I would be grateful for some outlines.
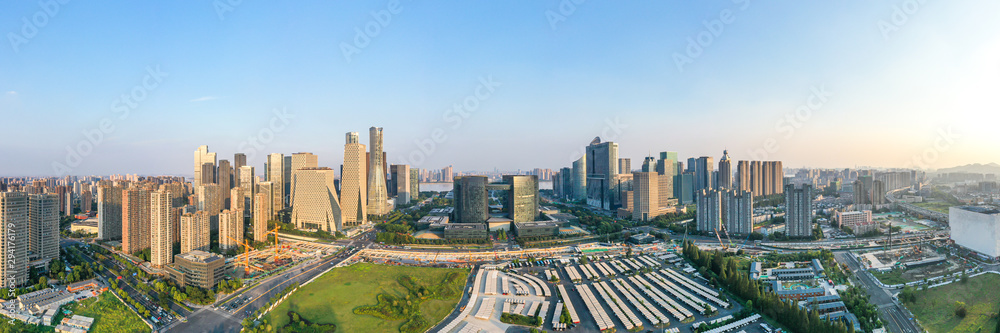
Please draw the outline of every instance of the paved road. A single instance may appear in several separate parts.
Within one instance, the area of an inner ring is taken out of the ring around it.
[[[908,333],[922,332],[912,320],[904,309],[902,305],[897,303],[890,294],[898,291],[894,289],[884,289],[867,270],[862,270],[860,263],[852,256],[847,252],[835,252],[834,255],[836,260],[841,263],[846,264],[854,274],[851,275],[852,281],[866,289],[869,296],[869,302],[876,306],[881,319],[883,323],[889,332]]]
[[[118,262],[111,260],[105,260],[99,261],[92,257],[85,251],[81,250],[80,252],[85,260],[90,263],[92,267],[97,268],[98,262],[106,268],[102,271],[97,273],[107,281],[117,280],[118,281],[118,286],[132,298],[140,303],[153,314],[158,316],[154,310],[160,307],[153,301],[158,294],[154,291],[147,293],[133,287],[140,283],[144,283],[131,276],[123,276],[123,280],[118,280],[116,275],[109,270],[113,267],[122,272],[122,267],[118,266]],[[61,247],[75,246],[85,244],[76,240],[64,239],[60,241]],[[179,306],[171,302],[171,309],[182,316],[188,316],[190,312]]]
[[[321,274],[361,249],[358,248],[340,255],[318,260],[308,261],[298,265],[281,274],[266,279],[254,287],[232,296],[223,302],[217,307],[204,307],[188,317],[187,323],[180,323],[168,328],[168,332],[237,332],[242,328],[241,321],[260,308],[274,296],[282,292],[288,286],[294,283],[301,284]],[[247,301],[230,311],[225,310],[240,299],[247,299]]]

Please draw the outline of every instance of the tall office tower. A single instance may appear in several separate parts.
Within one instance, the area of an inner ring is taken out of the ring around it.
[[[694,158],[688,158],[687,163],[687,167],[684,172],[688,172],[695,173],[696,165],[697,165],[696,160],[698,159]]]
[[[659,174],[655,172],[643,171],[645,172],[633,172],[632,211],[632,219],[640,221],[648,221],[655,217],[659,211]],[[645,162],[643,168],[646,169]]]
[[[725,219],[724,223],[729,234],[737,234],[748,235],[753,232],[753,194],[747,191],[731,190],[723,190],[725,197]]]
[[[365,165],[366,147],[358,141],[358,132],[350,132],[346,134],[346,143],[344,149],[344,162],[341,177],[341,187],[340,196],[344,218],[343,223],[347,226],[356,226],[367,222],[367,183]]]
[[[184,214],[180,219],[181,253],[186,253],[195,250],[209,251],[210,243],[210,216],[204,211],[199,211],[192,214]]]
[[[291,189],[290,191],[291,186],[292,168],[292,155],[284,156],[283,184],[284,186],[283,192],[284,194],[284,208],[290,207],[291,203],[290,197]]]
[[[233,170],[228,160],[220,160],[219,163],[217,173],[217,183],[219,186],[221,195],[220,196],[221,201],[220,206],[223,209],[229,209],[230,199],[232,183]]]
[[[694,174],[690,172],[683,172],[683,173],[675,175],[674,180],[674,197],[677,198],[680,204],[690,204],[695,203]]]
[[[539,203],[538,193],[539,191],[538,177],[534,175],[504,175],[502,178],[504,183],[509,184],[511,187],[507,194],[505,205],[509,212],[511,220],[516,223],[538,221]]]
[[[732,162],[727,150],[724,150],[724,153],[722,157],[719,161],[719,165],[716,188],[719,189],[733,189],[732,176]]]
[[[242,153],[234,153],[233,170],[234,170],[232,187],[241,187],[241,178],[240,174],[241,172],[241,168],[246,165],[246,155]]]
[[[266,200],[263,204],[266,204],[266,209],[263,211],[268,220],[272,220],[277,213],[273,209],[273,184],[270,182],[265,181],[257,183],[256,188],[256,194],[264,194],[264,196],[255,196],[256,199],[263,198]],[[255,210],[256,208],[256,201],[255,203]]]
[[[203,167],[204,164],[211,164],[213,167],[213,171],[216,163],[216,153],[212,153],[208,152],[208,145],[201,145],[194,153],[194,181],[193,183],[194,187],[200,186],[206,177],[214,177],[214,175],[203,175],[204,170]]]
[[[631,172],[631,162],[630,158],[619,158],[618,165],[618,170],[620,174],[632,173]]]
[[[712,157],[703,156],[695,160],[695,189],[699,191],[703,189],[714,189],[712,176],[714,169]]]
[[[321,230],[332,233],[343,230],[343,214],[334,183],[335,173],[331,168],[306,168],[297,170],[293,180],[293,191],[292,195],[294,204],[291,219],[297,229],[308,229]]]
[[[244,189],[240,187],[235,187],[230,190],[230,202],[229,206],[231,211],[236,212],[237,216],[242,224],[247,213],[247,205],[245,199],[246,195]]]
[[[104,183],[98,186],[98,238],[102,240],[117,240],[122,238],[122,187],[114,185],[110,182]]]
[[[573,193],[573,179],[572,168],[568,167],[562,167],[559,172],[558,175],[561,179],[560,183],[562,187],[560,192],[562,193],[561,198],[568,198],[572,197]]]
[[[409,180],[411,199],[415,199],[419,198],[420,193],[419,186],[420,183],[419,178],[419,173],[420,169],[412,167],[411,166],[409,175],[410,181]]]
[[[488,181],[487,176],[461,176],[455,178],[453,188],[454,200],[453,198],[455,222],[462,223],[484,223],[489,219],[488,200],[488,192],[486,188]]]
[[[863,205],[870,205],[871,203],[868,196],[869,192],[865,187],[864,183],[860,179],[854,181],[853,186],[854,197],[853,198],[854,205],[858,206]]]
[[[751,180],[750,165],[749,161],[742,160],[737,162],[737,169],[735,181],[734,188],[740,191],[750,191],[752,194]]]
[[[219,222],[220,226],[219,235],[219,248],[225,251],[239,247],[243,242],[244,229],[242,216],[239,212],[231,210],[225,210],[219,214]]]
[[[722,210],[722,201],[721,192],[709,189],[702,189],[697,191],[697,199],[696,216],[697,230],[705,232],[713,232],[721,227],[722,218],[721,214]]]
[[[571,198],[574,200],[585,200],[587,197],[587,183],[586,154],[573,162],[572,166],[571,181]]]
[[[285,190],[284,179],[284,173],[285,169],[284,164],[285,159],[283,155],[279,153],[273,153],[267,156],[267,181],[271,182],[273,187],[272,200],[272,212],[275,214],[284,208],[285,197],[284,188]]]
[[[151,251],[150,258],[150,262],[153,266],[158,267],[172,263],[173,251],[172,245],[174,241],[173,236],[173,216],[175,208],[172,207],[170,193],[163,190],[150,193],[150,218],[151,222],[150,231],[150,245]]]
[[[122,191],[121,200],[122,251],[129,254],[134,254],[150,247],[150,195],[148,190],[144,188],[130,188]]]
[[[886,198],[885,197],[886,191],[886,187],[884,182],[880,180],[873,180],[872,185],[870,198],[874,209],[880,206],[885,205]]]
[[[813,214],[812,210],[813,194],[811,185],[805,184],[798,188],[793,184],[787,184],[784,189],[784,193],[786,208],[786,234],[790,237],[811,237],[813,228],[812,224]]]
[[[29,244],[28,240],[29,212],[28,194],[21,192],[0,192],[0,236],[5,241],[0,241],[0,251],[5,254],[6,259],[4,264],[0,265],[0,281],[7,287],[21,286],[27,282],[29,277],[27,268]]]
[[[270,217],[269,211],[271,207],[268,200],[269,196],[265,193],[257,193],[253,201],[253,229],[254,241],[259,242],[264,242],[267,240],[268,224]]]
[[[657,163],[655,158],[651,156],[646,156],[641,166],[641,172],[656,172],[658,168]]]
[[[557,199],[563,197],[562,186],[562,178],[558,169],[554,174],[552,180],[553,196]]]
[[[393,186],[396,199],[396,204],[409,204],[412,196],[410,189],[410,169],[409,165],[402,164],[404,165],[391,165],[390,168]]]
[[[29,235],[28,239],[30,255],[28,260],[33,260],[46,259],[50,260],[59,258],[59,225],[60,219],[58,205],[58,195],[54,194],[35,194],[28,197],[28,227]]]
[[[678,152],[668,152],[660,152],[659,154],[658,167],[657,171],[659,172],[659,168],[674,168],[668,173],[672,175],[680,174],[684,171],[680,169],[681,162],[678,159]],[[660,175],[665,174],[665,172],[660,172]]]
[[[591,206],[607,210],[611,210],[617,208],[616,203],[612,202],[613,197],[610,192],[612,175],[618,174],[617,166],[618,154],[618,144],[613,142],[601,142],[600,138],[596,137],[586,148],[587,178],[586,188],[587,194],[587,204]]]
[[[370,127],[370,133],[369,158],[368,187],[367,206],[368,214],[379,216],[388,213],[387,196],[387,192],[385,176],[386,172],[383,168],[383,129],[379,127]]]
[[[318,167],[318,156],[307,152],[292,153],[291,160],[291,166],[289,179],[291,182],[291,186],[289,186],[289,193],[294,192],[294,177],[297,171],[297,170],[305,168],[314,168]],[[294,201],[290,201],[291,205],[294,205]]]

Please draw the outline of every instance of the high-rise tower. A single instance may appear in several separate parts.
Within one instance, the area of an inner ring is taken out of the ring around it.
[[[380,127],[370,127],[369,161],[368,186],[368,208],[368,214],[375,215],[383,215],[388,213],[387,200],[386,170],[383,169],[383,129]]]
[[[366,154],[365,145],[360,143],[357,132],[350,132],[346,134],[346,142],[344,148],[344,162],[341,177],[341,206],[344,218],[343,222],[345,226],[354,226],[367,222],[367,216],[368,212],[367,207],[367,179],[365,179]]]

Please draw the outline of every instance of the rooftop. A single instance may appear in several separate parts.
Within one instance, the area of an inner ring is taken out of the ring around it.
[[[961,206],[959,207],[955,207],[964,210],[974,212],[982,214],[993,215],[1000,214],[1000,210],[995,207],[991,206]]]
[[[480,229],[484,229],[487,227],[483,224],[477,223],[450,223],[445,226],[445,230],[467,230]]]
[[[184,259],[190,261],[205,263],[213,262],[217,260],[225,260],[221,256],[203,251],[199,250],[194,250],[189,252],[176,255],[176,256]]]

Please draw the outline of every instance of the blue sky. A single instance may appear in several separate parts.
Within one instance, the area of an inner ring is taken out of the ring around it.
[[[224,0],[108,3],[10,2],[0,14],[0,111],[6,126],[0,133],[0,175],[107,174],[111,173],[190,174],[192,153],[202,143],[225,159],[248,146],[248,137],[271,131],[250,164],[261,167],[266,153],[310,151],[319,155],[321,165],[336,168],[342,161],[345,131],[358,131],[366,143],[369,126],[383,126],[389,162],[436,168],[451,164],[458,170],[556,168],[569,165],[575,153],[598,134],[619,143],[622,157],[631,157],[635,166],[648,152],[677,151],[683,156],[718,156],[727,148],[734,159],[775,158],[795,167],[905,166],[938,167],[998,161],[996,119],[1000,104],[994,96],[1000,87],[1000,3],[993,1],[843,1],[822,3],[794,1],[631,1],[529,1],[473,2],[467,1],[275,2],[243,1],[232,7]],[[121,95],[146,94],[123,118]],[[102,119],[113,128],[88,149],[86,133],[100,131]],[[277,109],[293,116],[277,130],[268,128]],[[475,106],[456,127],[454,104]],[[375,32],[366,45],[355,44],[357,30]],[[688,53],[692,42],[701,39],[700,52]],[[344,44],[360,51],[345,58]],[[159,68],[161,81],[144,78]],[[494,81],[492,89],[478,88],[485,81]],[[678,67],[677,55],[691,60]]]

